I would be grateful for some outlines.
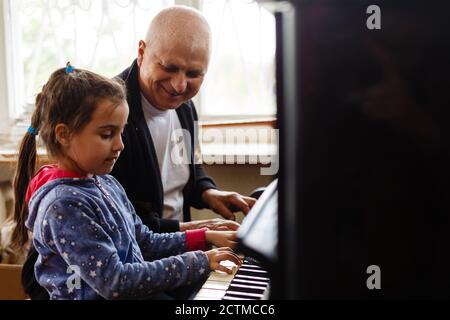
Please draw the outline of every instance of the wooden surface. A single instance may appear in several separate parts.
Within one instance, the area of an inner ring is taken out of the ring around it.
[[[22,300],[27,299],[27,296],[23,290],[21,283],[21,277],[22,265],[16,265],[0,264],[0,300]]]

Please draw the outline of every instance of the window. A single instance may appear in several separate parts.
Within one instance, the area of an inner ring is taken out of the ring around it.
[[[273,15],[255,1],[232,0],[203,0],[200,7],[211,27],[213,36],[213,50],[209,70],[200,95],[201,103],[201,112],[203,119],[214,118],[250,117],[251,118],[274,115],[276,111],[275,101],[275,19]]]
[[[275,40],[274,16],[253,1],[235,0],[204,0],[198,1],[154,0],[2,0],[4,7],[3,22],[5,33],[7,74],[9,105],[9,113],[13,119],[23,118],[32,108],[35,97],[53,70],[64,66],[70,60],[74,66],[91,70],[112,77],[126,68],[137,55],[138,41],[144,37],[151,18],[163,8],[175,4],[193,4],[203,12],[210,23],[213,34],[213,51],[209,70],[197,102],[200,116],[202,119],[273,115],[275,111],[274,70]]]
[[[114,76],[129,65],[136,56],[138,40],[144,37],[149,21],[158,11],[167,6],[173,4],[173,1],[118,0],[6,0],[10,26],[12,66],[14,78],[8,80],[13,82],[15,102],[15,107],[12,111],[13,117],[19,117],[33,102],[36,94],[47,80],[52,71],[65,65],[67,61],[71,61],[77,67],[90,69],[107,76]]]

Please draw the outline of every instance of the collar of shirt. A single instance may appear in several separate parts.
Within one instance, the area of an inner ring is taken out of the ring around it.
[[[141,97],[141,101],[142,107],[147,114],[153,117],[165,117],[169,115],[169,111],[171,110],[161,110],[153,106],[145,97],[142,93],[140,93]]]

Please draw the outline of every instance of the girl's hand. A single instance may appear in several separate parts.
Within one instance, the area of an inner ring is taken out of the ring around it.
[[[228,260],[234,262],[238,266],[240,266],[242,262],[240,258],[229,248],[216,248],[218,249],[213,249],[205,252],[208,258],[210,270],[217,270],[222,271],[229,274],[232,274],[233,270],[226,267],[220,264],[220,262]]]
[[[234,250],[237,246],[237,235],[236,231],[215,231],[207,230],[205,233],[205,238],[207,242],[217,247],[228,247]]]

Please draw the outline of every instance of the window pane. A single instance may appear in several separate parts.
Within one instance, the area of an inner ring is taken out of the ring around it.
[[[211,26],[213,38],[213,50],[208,73],[201,92],[201,112],[203,116],[229,116],[238,115],[242,116],[271,115],[275,114],[275,20],[273,15],[254,1],[234,0],[202,0],[202,10]]]
[[[144,37],[149,23],[154,15],[165,7],[173,4],[173,0],[150,1],[146,0],[9,0],[13,24],[12,29],[13,39],[19,39],[13,46],[15,61],[14,69],[20,75],[15,81],[16,91],[21,102],[17,107],[16,115],[23,110],[24,104],[33,104],[35,96],[47,80],[51,72],[64,66],[68,60],[76,67],[89,69],[109,77],[116,75],[128,66],[137,55],[138,41]]]

